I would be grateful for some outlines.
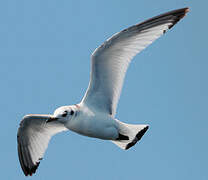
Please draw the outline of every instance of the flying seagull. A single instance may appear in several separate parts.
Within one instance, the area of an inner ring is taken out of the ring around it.
[[[32,114],[24,116],[20,124],[17,135],[18,149],[18,154],[21,167],[26,176],[34,174],[46,150],[51,137],[56,134],[63,131],[70,130],[82,135],[111,141],[121,148],[127,150],[136,144],[142,137],[148,129],[149,125],[134,125],[124,123],[115,118],[117,105],[120,95],[125,75],[129,64],[134,56],[140,52],[158,38],[175,25],[178,21],[184,17],[189,10],[189,8],[183,8],[168,12],[164,14],[157,16],[138,24],[132,26],[114,35],[103,43],[103,44],[94,51],[91,57],[91,70],[89,86],[82,100],[79,104],[68,106],[63,106],[56,109],[53,115],[46,115]]]

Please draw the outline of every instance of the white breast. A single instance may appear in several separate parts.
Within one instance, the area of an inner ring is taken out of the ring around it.
[[[82,135],[93,137],[97,138],[110,140],[115,139],[118,137],[118,125],[116,121],[108,115],[102,113],[90,111],[89,108],[86,112],[86,109],[82,110],[81,108],[79,112],[77,112],[77,115],[65,124],[66,127],[71,130]]]

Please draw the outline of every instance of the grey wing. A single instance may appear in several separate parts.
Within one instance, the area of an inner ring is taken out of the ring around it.
[[[23,118],[23,119],[20,124],[17,135],[18,149],[18,154],[21,167],[25,175],[31,175],[36,172],[36,168],[37,169],[41,159],[42,159],[44,154],[46,150],[51,137],[57,133],[67,130],[64,126],[63,124],[56,122],[51,122],[47,123],[47,120],[52,116],[50,115],[28,115]]]
[[[186,8],[175,10],[150,19],[146,21],[128,28],[116,34],[110,38],[94,51],[91,58],[91,72],[90,81],[89,85],[82,102],[89,106],[96,108],[100,111],[107,113],[113,116],[115,116],[117,104],[119,99],[123,83],[124,78],[129,64],[134,56],[145,48],[162,35],[169,29],[174,26],[177,22],[185,16],[189,9]]]

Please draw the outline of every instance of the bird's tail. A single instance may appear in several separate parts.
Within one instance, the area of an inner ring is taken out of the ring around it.
[[[139,125],[127,124],[117,120],[119,124],[119,137],[115,140],[111,141],[114,143],[122,149],[126,150],[135,145],[142,137],[148,129],[150,127],[147,125]]]

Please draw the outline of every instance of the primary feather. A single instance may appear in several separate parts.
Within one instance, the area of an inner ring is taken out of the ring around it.
[[[60,121],[52,121],[52,115],[28,115],[24,117],[20,124],[17,135],[18,149],[19,160],[23,171],[25,175],[32,175],[36,170],[46,150],[51,137],[57,133],[70,129],[71,129],[81,134],[110,140],[111,136],[106,137],[106,133],[111,135],[113,130],[113,134],[116,139],[112,139],[118,146],[124,149],[128,149],[137,143],[148,129],[148,125],[132,125],[121,123],[116,123],[123,127],[118,132],[115,128],[115,122],[119,122],[114,118],[124,79],[128,66],[134,56],[158,38],[185,16],[189,9],[187,8],[183,8],[166,13],[143,22],[128,28],[114,35],[94,51],[91,58],[91,72],[89,85],[84,97],[79,105],[62,107],[55,111],[55,117],[60,119]],[[78,113],[83,115],[82,119],[75,118]],[[71,126],[66,127],[65,123],[71,122]],[[98,118],[104,117],[110,121],[107,121]],[[65,119],[68,114],[72,115],[67,120]],[[86,116],[90,117],[86,121]],[[105,124],[107,128],[102,128]],[[123,133],[117,137],[119,133]],[[65,112],[65,115],[60,113]]]
[[[183,8],[166,13],[155,17],[136,25],[130,27],[114,35],[106,41],[99,47],[93,52],[91,59],[91,71],[90,82],[86,93],[82,101],[84,103],[89,106],[93,107],[103,112],[110,114],[114,117],[115,116],[117,104],[119,99],[125,75],[129,64],[134,56],[140,52],[166,32],[166,31],[174,26],[179,20],[185,16],[189,9],[187,8]]]
[[[67,130],[64,126],[63,124],[56,122],[47,123],[47,120],[52,116],[50,115],[28,115],[23,118],[23,119],[20,124],[20,126],[18,130],[17,138],[18,144],[18,150],[19,160],[23,171],[26,176],[28,175],[32,175],[36,170],[39,164],[41,159],[42,159],[51,137],[57,133]]]

